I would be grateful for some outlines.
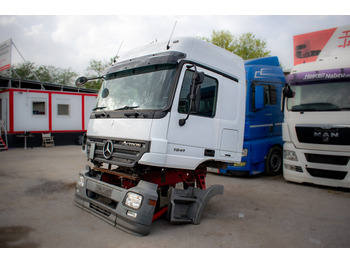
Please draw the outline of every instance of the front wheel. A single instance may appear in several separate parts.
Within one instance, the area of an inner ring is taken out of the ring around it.
[[[276,146],[277,147],[272,147],[269,152],[266,161],[266,165],[265,172],[269,175],[274,176],[278,175],[282,173],[282,150],[280,147]]]

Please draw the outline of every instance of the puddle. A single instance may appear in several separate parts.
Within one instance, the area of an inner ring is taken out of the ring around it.
[[[34,229],[30,227],[24,226],[2,226],[4,227],[0,227],[0,248],[35,248],[40,246],[39,244],[31,242],[26,242],[20,241],[23,239],[27,237]]]

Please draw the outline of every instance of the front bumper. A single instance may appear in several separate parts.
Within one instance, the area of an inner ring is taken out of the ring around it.
[[[79,173],[84,179],[84,185],[83,187],[76,185],[74,204],[95,215],[110,224],[122,230],[135,235],[141,235],[141,236],[149,234],[155,208],[154,204],[157,200],[157,186],[156,184],[144,181],[140,181],[137,186],[130,189],[126,189],[103,182],[90,176],[90,170],[85,170]],[[141,205],[137,210],[125,205],[125,199],[129,191],[143,196]]]
[[[350,153],[348,152],[324,151],[308,149],[297,149],[291,142],[286,142],[284,145],[284,151],[293,151],[298,159],[295,161],[283,158],[283,176],[285,180],[300,183],[308,183],[326,186],[346,188],[350,188],[350,160],[347,160],[347,163],[340,164],[335,163],[331,164],[322,162],[322,158],[340,157],[350,159]],[[311,162],[307,159],[306,155],[311,155],[318,156],[319,159]],[[314,174],[310,171],[316,172]],[[336,177],[340,175],[343,177]]]

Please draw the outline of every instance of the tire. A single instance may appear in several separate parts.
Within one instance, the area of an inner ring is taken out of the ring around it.
[[[276,146],[271,148],[268,154],[266,161],[265,173],[271,176],[274,176],[282,174],[282,169],[283,165],[282,160],[283,162],[282,155],[282,150],[280,147]]]

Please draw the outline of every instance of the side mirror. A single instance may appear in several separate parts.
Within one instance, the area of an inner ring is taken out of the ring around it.
[[[294,93],[291,89],[290,85],[288,84],[286,84],[282,91],[282,96],[281,111],[284,112],[285,102],[286,98],[292,98],[294,97]]]
[[[77,87],[78,86],[79,88],[79,86],[83,86],[88,82],[88,78],[84,77],[79,77],[76,81],[75,83]]]
[[[191,113],[196,113],[198,112],[200,107],[201,93],[201,89],[200,84],[203,83],[205,75],[204,72],[198,72],[196,68],[192,78],[192,84],[190,88],[189,101],[190,104],[188,113],[187,114],[186,118],[182,119],[179,120],[179,125],[181,126],[185,125],[185,124]]]
[[[262,86],[257,85],[256,87],[255,85],[255,110],[259,110],[264,108],[264,87]]]
[[[293,98],[294,96],[294,94],[290,87],[290,85],[286,84],[284,88],[283,89],[283,97],[286,98]]]
[[[195,80],[195,84],[196,86],[202,84],[204,80],[204,72],[197,72],[194,74]]]

